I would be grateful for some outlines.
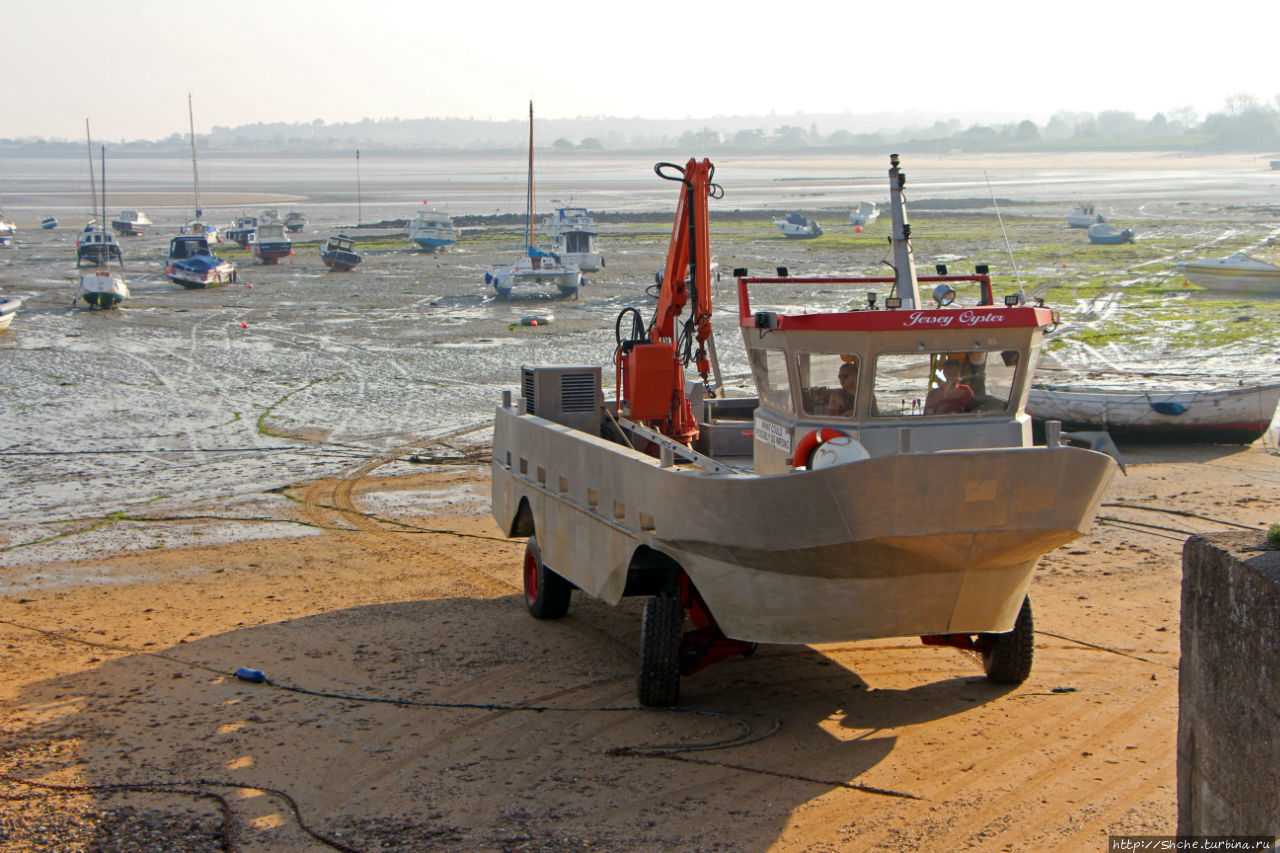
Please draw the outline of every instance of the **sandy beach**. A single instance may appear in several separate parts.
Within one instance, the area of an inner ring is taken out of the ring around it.
[[[395,244],[392,232],[363,234],[373,248],[357,274],[325,274],[315,244],[344,221],[337,206],[315,217],[289,263],[261,268],[240,255],[240,284],[203,292],[178,289],[159,270],[162,233],[125,241],[133,299],[113,313],[72,308],[71,229],[30,233],[0,255],[0,280],[27,303],[0,341],[0,382],[6,391],[0,525],[0,850],[716,851],[1105,850],[1108,835],[1174,832],[1181,545],[1190,535],[1280,522],[1280,466],[1275,429],[1251,446],[1122,445],[1129,473],[1116,477],[1090,532],[1041,559],[1031,591],[1038,630],[1033,676],[1015,689],[990,684],[973,658],[911,639],[762,649],[685,679],[680,710],[643,710],[634,698],[641,601],[611,608],[576,593],[567,619],[551,624],[528,617],[520,592],[521,540],[505,540],[488,513],[488,418],[523,363],[609,364],[619,310],[653,305],[643,292],[662,260],[670,225],[614,225],[601,239],[608,263],[574,303],[531,296],[500,304],[481,285],[485,268],[519,250],[515,229],[477,229],[453,251],[430,257]],[[1054,196],[1007,219],[1027,289],[1063,309],[1063,332],[1044,357],[1058,369],[1205,369],[1243,379],[1280,373],[1272,343],[1276,306],[1199,302],[1170,272],[1179,256],[1263,247],[1276,226],[1265,205],[1232,206],[1230,191],[1187,203],[1120,196],[1108,208],[1141,230],[1138,244],[1100,257],[1060,223],[1072,197]],[[712,230],[721,267],[868,272],[881,264],[885,223],[856,234],[832,221],[830,243],[784,241],[764,221]],[[988,214],[953,213],[916,218],[918,262],[989,263],[1009,286],[999,228]],[[727,375],[745,374],[741,344],[727,325],[717,340]],[[731,322],[736,306],[728,277],[718,286],[716,323]],[[551,325],[520,326],[529,312],[554,313]],[[178,210],[151,214],[170,232]]]

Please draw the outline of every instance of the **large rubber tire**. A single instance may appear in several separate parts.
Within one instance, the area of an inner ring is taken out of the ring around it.
[[[637,681],[637,695],[639,703],[648,707],[669,707],[679,702],[680,684],[680,658],[684,624],[684,609],[678,598],[653,597],[646,602],[642,619],[640,666]]]
[[[1034,628],[1031,603],[1029,597],[1025,597],[1012,631],[1007,633],[980,634],[980,641],[984,649],[982,656],[984,668],[989,681],[1002,684],[1021,684],[1030,676],[1034,652]]]
[[[530,536],[527,541],[523,565],[524,597],[529,613],[536,619],[559,619],[567,614],[573,585],[545,565],[542,560],[540,549],[535,536]]]

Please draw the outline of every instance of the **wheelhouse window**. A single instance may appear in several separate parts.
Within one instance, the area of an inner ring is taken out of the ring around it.
[[[1008,411],[1019,361],[1018,350],[979,350],[964,352],[888,353],[876,357],[873,393],[873,415],[881,418],[953,416]]]
[[[851,354],[827,352],[799,352],[796,357],[802,410],[805,415],[839,417],[854,417],[860,362],[857,356]]]
[[[787,412],[794,411],[792,403],[785,351],[778,349],[759,349],[751,348],[749,352],[749,360],[759,393],[760,401]]]

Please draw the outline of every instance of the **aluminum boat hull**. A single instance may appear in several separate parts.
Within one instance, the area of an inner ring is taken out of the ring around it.
[[[498,408],[495,421],[492,512],[509,535],[514,535],[524,512],[530,515],[546,564],[594,597],[615,605],[626,590],[629,566],[641,548],[663,553],[683,567],[728,637],[751,642],[818,643],[933,634],[1011,631],[1039,557],[1086,532],[1116,466],[1107,455],[1072,447],[1027,447],[887,455],[817,470],[766,476],[712,473],[694,466],[662,467],[660,459],[515,409]]]

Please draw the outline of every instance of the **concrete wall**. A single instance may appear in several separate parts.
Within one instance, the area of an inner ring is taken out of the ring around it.
[[[1247,531],[1191,537],[1184,546],[1181,606],[1181,653],[1177,771],[1178,781],[1178,833],[1189,835],[1247,834],[1280,836],[1280,550],[1267,550],[1265,536]]]

